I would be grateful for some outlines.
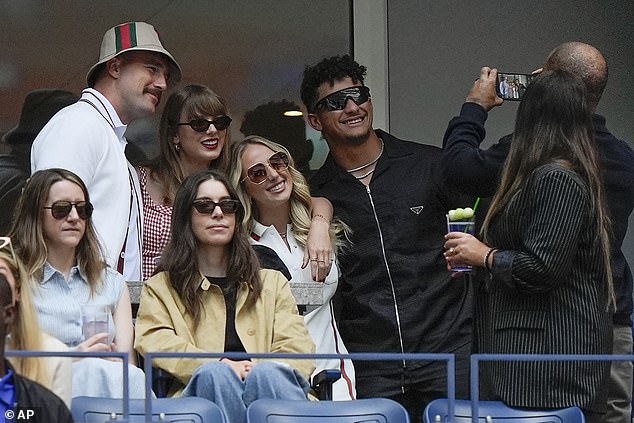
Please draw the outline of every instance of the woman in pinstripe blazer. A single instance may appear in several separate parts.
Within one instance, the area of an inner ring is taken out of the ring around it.
[[[529,86],[518,109],[511,151],[505,165],[499,190],[494,197],[481,231],[483,242],[467,234],[453,232],[447,235],[445,255],[448,261],[464,262],[481,268],[477,287],[475,319],[476,351],[483,353],[550,354],[606,354],[611,352],[611,316],[614,301],[609,268],[608,220],[602,200],[602,192],[585,86],[578,77],[559,71],[542,73]],[[575,405],[581,407],[589,421],[599,421],[605,409],[606,391],[603,387],[609,371],[609,362],[490,362],[481,367],[482,397],[502,400],[511,406],[535,408],[557,408]],[[488,100],[494,99],[496,71],[484,67],[481,76],[467,98],[489,95]],[[489,106],[502,103],[495,99]],[[483,131],[469,131],[475,136]]]

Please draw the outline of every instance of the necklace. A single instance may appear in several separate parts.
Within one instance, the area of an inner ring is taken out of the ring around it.
[[[287,237],[287,232],[278,232],[278,233],[282,239],[286,239]]]
[[[377,157],[373,160],[361,166],[351,169],[346,169],[347,173],[352,173],[366,168],[374,164],[378,161],[382,154],[384,149],[384,144],[382,139],[380,139],[381,141],[381,149]],[[362,179],[372,173],[372,172],[366,174],[362,177],[361,178],[357,177],[357,179]]]
[[[373,173],[375,169],[373,169],[368,172],[360,176],[357,176],[353,175],[357,180],[361,180],[365,178]]]

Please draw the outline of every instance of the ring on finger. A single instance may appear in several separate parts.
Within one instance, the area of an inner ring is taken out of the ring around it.
[[[454,246],[453,248],[452,246],[449,250],[450,255],[451,254],[454,254],[455,250]]]

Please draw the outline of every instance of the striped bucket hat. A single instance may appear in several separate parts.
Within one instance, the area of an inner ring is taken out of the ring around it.
[[[128,22],[109,29],[104,35],[101,46],[99,61],[91,67],[87,74],[86,79],[89,87],[94,86],[94,80],[97,70],[102,64],[124,52],[137,50],[155,52],[163,54],[169,59],[170,65],[170,81],[176,81],[180,80],[181,74],[181,70],[174,58],[163,46],[159,38],[158,33],[152,25],[144,22]]]

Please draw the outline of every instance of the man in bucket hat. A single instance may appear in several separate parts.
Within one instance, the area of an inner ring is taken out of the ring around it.
[[[0,235],[7,235],[10,226],[14,210],[23,187],[30,173],[30,150],[34,139],[51,117],[61,109],[77,101],[80,97],[72,92],[56,89],[38,89],[28,93],[24,101],[18,125],[5,134],[2,141],[10,146],[10,154],[0,155]]]
[[[88,86],[83,92],[79,101],[57,113],[38,135],[31,150],[31,171],[56,167],[68,169],[80,176],[88,188],[95,210],[92,218],[103,248],[107,263],[121,272],[127,280],[141,280],[142,205],[137,174],[123,153],[127,142],[124,136],[127,125],[135,119],[147,117],[154,113],[169,84],[180,79],[181,71],[173,56],[164,48],[154,27],[144,22],[130,22],[115,26],[106,32],[102,41],[99,61],[90,68],[86,77]]]

